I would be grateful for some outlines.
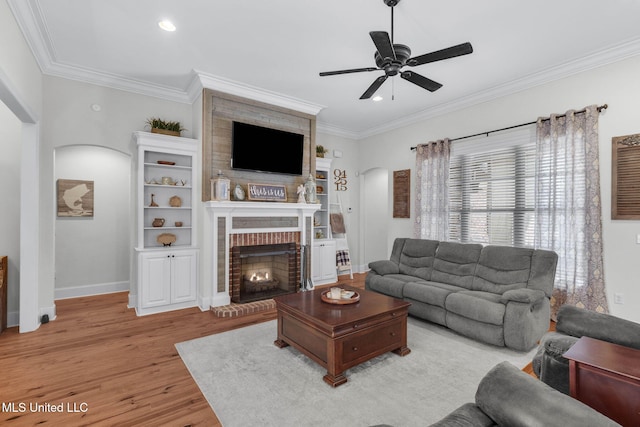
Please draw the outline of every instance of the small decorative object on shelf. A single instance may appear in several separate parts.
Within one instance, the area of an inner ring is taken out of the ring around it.
[[[211,186],[212,184],[211,192],[213,196],[213,200],[220,201],[226,200],[230,200],[230,180],[223,175],[221,170],[219,170],[217,177],[211,180]]]
[[[157,236],[157,242],[163,245],[164,246],[171,246],[177,239],[175,234],[169,233],[163,233]]]
[[[152,118],[147,119],[146,123],[151,129],[151,133],[157,133],[175,136],[180,136],[181,132],[186,129],[182,128],[180,122],[174,121],[165,121],[159,118],[152,117]]]
[[[298,198],[297,203],[306,203],[305,196],[305,190],[304,185],[300,184],[297,189]]]
[[[151,194],[151,201],[149,207],[158,207],[158,204],[156,203],[154,199],[155,195],[156,194]]]
[[[175,227],[181,227],[183,226],[183,222],[181,221],[175,221]]]
[[[171,207],[181,207],[182,205],[182,200],[179,196],[175,195],[177,196],[173,196],[169,199],[169,203]]]
[[[175,180],[174,182],[173,178],[165,176],[166,177],[162,177],[162,185],[175,185]]]
[[[244,190],[242,186],[240,184],[236,184],[235,188],[234,189],[234,195],[235,199],[239,201],[243,201],[244,200],[246,195]]]
[[[323,158],[324,158],[324,154],[328,151],[321,145],[316,145],[316,157]]]
[[[306,195],[306,199],[307,203],[311,204],[312,203],[316,203],[317,198],[316,197],[316,184],[314,180],[312,175],[310,174],[304,186],[305,193]]]
[[[165,223],[165,219],[163,218],[155,218],[152,223],[152,226],[155,227],[163,227],[164,223]]]

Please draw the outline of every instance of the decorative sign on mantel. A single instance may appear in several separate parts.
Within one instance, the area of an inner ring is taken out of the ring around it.
[[[266,184],[258,184],[248,183],[248,199],[255,201],[274,201],[287,202],[286,185]]]
[[[393,218],[410,218],[410,169],[405,170],[395,171],[393,173]]]

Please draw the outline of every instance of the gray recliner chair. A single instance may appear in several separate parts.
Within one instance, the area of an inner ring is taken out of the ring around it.
[[[565,394],[569,394],[569,362],[562,355],[577,342],[580,337],[585,336],[640,350],[640,324],[610,315],[598,313],[573,306],[565,305],[558,310],[556,332],[549,332],[543,336],[536,354],[532,362],[534,372],[540,380]]]
[[[488,427],[493,426],[516,427],[520,426],[535,427],[559,426],[566,427],[603,427],[618,426],[620,425],[579,401],[557,391],[507,362],[502,362],[490,370],[481,381],[476,392],[474,403],[466,403],[430,427]]]

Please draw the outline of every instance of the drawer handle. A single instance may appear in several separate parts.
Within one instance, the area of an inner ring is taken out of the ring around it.
[[[353,328],[357,328],[360,326],[358,324],[354,324],[353,327]]]
[[[394,317],[397,315],[394,311],[392,314],[391,312],[391,316]]]
[[[358,348],[357,347],[353,347],[353,351],[358,351]]]
[[[392,336],[396,336],[396,333],[395,332],[391,332],[390,335]]]

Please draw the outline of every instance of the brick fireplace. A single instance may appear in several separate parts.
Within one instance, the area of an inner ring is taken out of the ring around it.
[[[210,220],[206,222],[205,231],[206,238],[204,243],[206,256],[210,261],[209,268],[204,271],[204,282],[210,284],[210,297],[202,302],[201,307],[221,307],[240,300],[240,287],[246,275],[234,265],[234,258],[241,257],[240,253],[244,252],[245,258],[258,258],[256,251],[264,250],[268,252],[286,252],[277,263],[285,263],[289,268],[287,273],[282,273],[276,267],[279,288],[288,288],[279,290],[274,289],[276,283],[269,283],[266,278],[255,278],[263,286],[254,289],[255,297],[263,297],[262,292],[295,292],[301,283],[300,250],[301,246],[311,247],[313,242],[313,213],[319,208],[318,204],[275,202],[261,202],[209,201],[204,204]],[[268,266],[261,264],[255,273],[274,273],[273,260],[267,259]],[[296,254],[291,254],[293,246]],[[280,284],[287,281],[286,287]]]
[[[299,233],[262,233],[250,235],[231,235],[230,275],[230,291],[231,301],[238,303],[243,303],[272,298],[276,296],[296,292],[300,281],[300,262]],[[255,244],[242,245],[236,244],[238,240],[251,242],[293,240],[287,243]]]

